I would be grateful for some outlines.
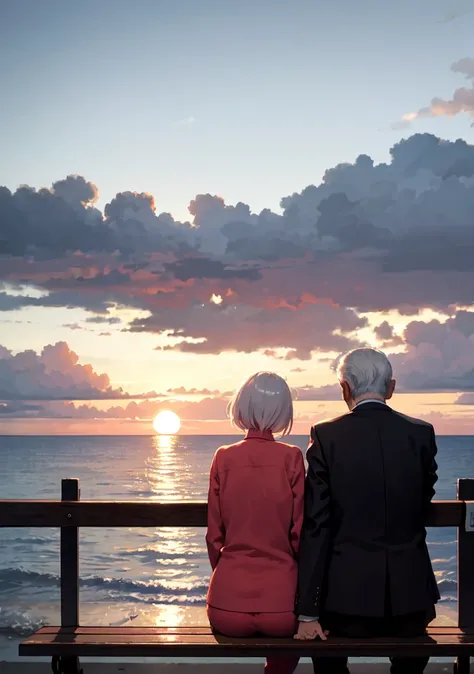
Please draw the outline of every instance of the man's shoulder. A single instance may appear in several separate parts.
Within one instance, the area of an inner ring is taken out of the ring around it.
[[[340,425],[345,424],[351,420],[352,416],[352,412],[347,412],[343,414],[329,419],[322,420],[316,423],[312,426],[311,431],[316,433],[325,431]]]
[[[313,425],[311,429],[311,433],[329,432],[332,430],[342,428],[346,426],[350,426],[355,420],[356,415],[351,411],[350,411],[336,417],[320,421]],[[404,414],[390,408],[391,413],[389,417],[392,421],[405,423],[424,428],[434,432],[434,429],[432,424],[424,420]]]
[[[392,416],[397,419],[397,418],[402,421],[418,426],[426,428],[430,430],[434,430],[433,425],[430,423],[424,420],[401,413],[392,409]]]

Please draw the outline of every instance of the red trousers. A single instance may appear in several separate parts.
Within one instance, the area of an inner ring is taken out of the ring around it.
[[[246,613],[222,610],[208,605],[207,610],[209,621],[213,629],[226,636],[237,637],[244,637],[251,636],[257,633],[272,637],[284,637],[293,636],[296,630],[296,618],[294,612],[274,613]],[[296,657],[269,657],[266,659],[265,670],[266,674],[293,674],[300,659]]]

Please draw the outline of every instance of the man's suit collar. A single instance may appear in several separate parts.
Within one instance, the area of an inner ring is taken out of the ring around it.
[[[393,411],[387,404],[382,401],[371,401],[363,402],[363,404],[361,400],[361,403],[355,406],[352,410],[353,413],[358,413],[361,411]]]

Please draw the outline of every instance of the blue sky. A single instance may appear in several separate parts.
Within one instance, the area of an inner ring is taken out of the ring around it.
[[[99,186],[101,207],[120,190],[150,191],[157,197],[158,208],[184,219],[189,201],[198,193],[220,193],[229,204],[242,200],[258,211],[265,207],[278,208],[280,198],[321,179],[325,169],[365,152],[378,161],[387,160],[389,147],[411,131],[392,131],[389,126],[406,113],[427,105],[433,96],[450,97],[455,88],[463,85],[462,77],[450,71],[451,63],[470,54],[474,29],[474,3],[445,0],[401,0],[394,2],[338,0],[322,3],[313,1],[243,0],[172,0],[100,0],[77,2],[19,0],[1,3],[0,37],[2,105],[0,111],[0,142],[3,158],[0,169],[0,183],[13,189],[22,183],[45,187],[70,173],[79,173]],[[473,135],[466,117],[418,120],[412,127],[451,139]],[[441,21],[452,12],[460,14],[452,21]]]

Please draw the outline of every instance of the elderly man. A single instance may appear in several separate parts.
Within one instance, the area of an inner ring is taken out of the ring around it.
[[[439,595],[426,544],[425,519],[437,478],[435,431],[430,424],[403,415],[391,409],[385,402],[391,398],[395,388],[390,362],[383,353],[369,348],[352,350],[340,362],[338,374],[344,400],[350,411],[341,417],[315,425],[311,430],[311,442],[307,451],[308,471],[306,479],[305,516],[300,547],[299,579],[296,609],[300,620],[296,639],[326,638],[327,634],[352,637],[391,636],[419,636],[436,614],[434,607]],[[391,674],[422,674],[429,658],[400,658],[392,657]],[[312,658],[315,674],[344,674],[348,672],[347,658]]]

